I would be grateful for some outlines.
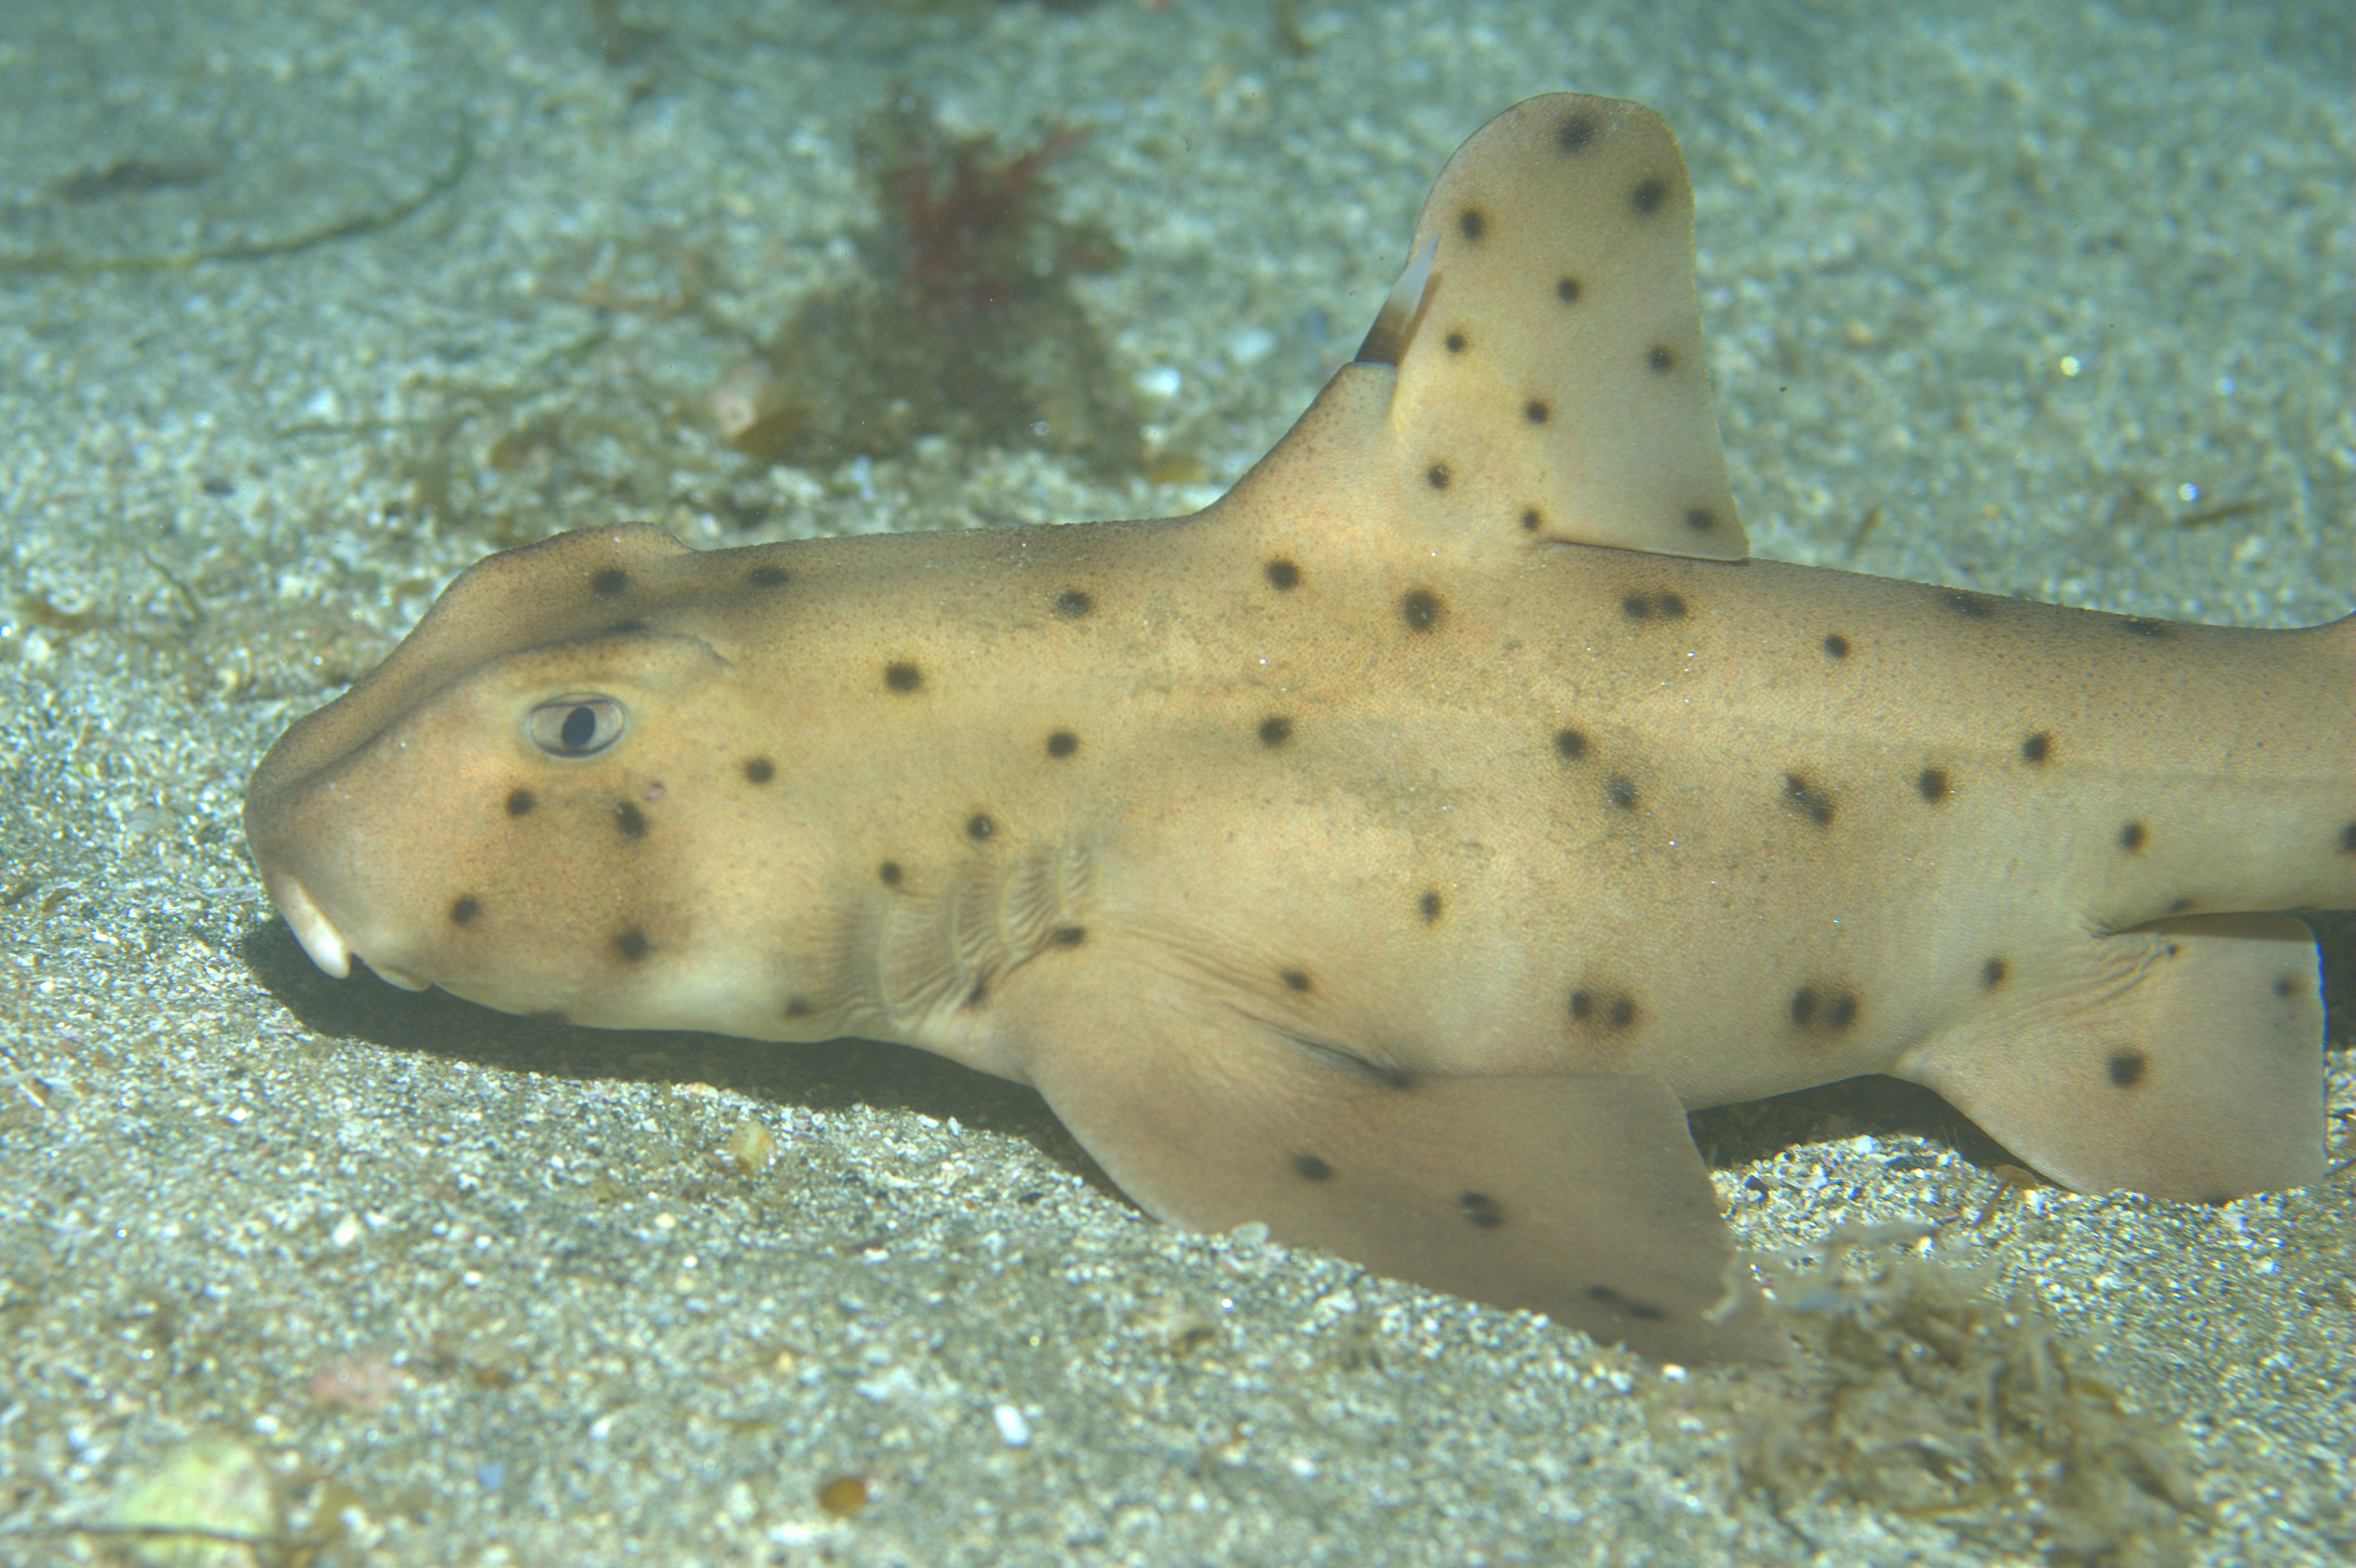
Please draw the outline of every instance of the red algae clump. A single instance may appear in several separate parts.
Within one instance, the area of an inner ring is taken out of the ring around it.
[[[931,435],[965,446],[1047,451],[1101,478],[1138,470],[1141,438],[1134,408],[1095,330],[1068,288],[1072,277],[1112,265],[1119,252],[1100,231],[1057,217],[1044,171],[1086,139],[1084,128],[1058,127],[1026,150],[1005,154],[991,135],[950,136],[919,101],[904,99],[873,124],[862,151],[882,221],[864,247],[867,273],[847,285],[811,295],[764,347],[760,359],[728,373],[709,399],[711,416],[728,443],[756,460],[827,467],[861,456],[888,456]]]

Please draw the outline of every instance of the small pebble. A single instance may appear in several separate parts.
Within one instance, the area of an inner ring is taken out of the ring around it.
[[[819,1488],[817,1498],[819,1506],[827,1512],[837,1517],[849,1517],[862,1509],[868,1500],[869,1491],[865,1477],[854,1475],[844,1475],[830,1478]]]

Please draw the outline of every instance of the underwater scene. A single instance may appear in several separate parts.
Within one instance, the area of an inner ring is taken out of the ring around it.
[[[0,1562],[261,1568],[397,1564],[2315,1564],[2356,1557],[2356,21],[2342,5],[1194,0],[101,0],[0,13]]]

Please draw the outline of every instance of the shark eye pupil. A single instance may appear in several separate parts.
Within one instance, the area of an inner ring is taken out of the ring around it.
[[[619,738],[625,726],[625,713],[619,702],[605,696],[575,696],[558,699],[537,706],[528,716],[526,727],[530,739],[543,751],[560,757],[574,757],[590,756],[606,749]]]

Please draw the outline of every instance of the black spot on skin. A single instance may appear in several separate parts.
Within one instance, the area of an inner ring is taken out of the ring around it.
[[[2020,746],[2020,755],[2025,761],[2033,764],[2042,764],[2049,760],[2051,754],[2052,745],[2051,735],[2045,732],[2038,732],[2024,738]]]
[[[1557,732],[1554,740],[1555,748],[1566,760],[1579,760],[1586,755],[1589,749],[1589,743],[1582,732],[1573,728],[1565,728]]]
[[[1085,926],[1068,925],[1055,929],[1051,939],[1056,945],[1066,948],[1076,947],[1083,944],[1087,937]]]
[[[1633,810],[1637,803],[1638,792],[1633,782],[1622,776],[1614,776],[1609,779],[1607,786],[1607,799],[1612,806],[1622,810]]]
[[[1301,580],[1301,574],[1296,564],[1289,559],[1278,558],[1267,563],[1263,570],[1267,579],[1278,591],[1289,591],[1297,586]]]
[[[1410,628],[1419,632],[1429,632],[1438,624],[1442,613],[1441,601],[1429,590],[1418,588],[1408,591],[1401,599],[1401,612]]]
[[[1526,422],[1540,425],[1547,421],[1550,412],[1547,403],[1540,400],[1531,399],[1526,403],[1523,413]]]
[[[1087,615],[1092,607],[1092,601],[1089,595],[1080,589],[1066,587],[1057,595],[1055,605],[1056,613],[1066,618],[1076,618]]]
[[[472,895],[463,896],[455,901],[449,909],[449,918],[453,924],[463,926],[470,923],[479,916],[481,909],[480,901]]]
[[[812,1010],[810,1003],[805,998],[799,995],[795,995],[788,998],[784,1006],[784,1015],[790,1017],[800,1017],[808,1015]]]
[[[747,781],[757,786],[770,782],[776,774],[773,761],[766,757],[755,757],[746,759],[741,767]]]
[[[1647,367],[1656,372],[1666,372],[1674,368],[1676,359],[1667,346],[1656,345],[1648,351],[1646,359]]]
[[[2277,998],[2287,1001],[2304,993],[2304,987],[2298,976],[2286,973],[2277,977],[2272,986],[2273,993]]]
[[[996,825],[991,818],[984,813],[977,812],[969,819],[966,828],[969,836],[976,842],[985,841],[993,835],[996,830]]]
[[[886,860],[879,866],[879,877],[886,886],[896,886],[901,884],[904,875],[903,869],[898,862]]]
[[[1059,758],[1067,757],[1075,754],[1079,745],[1078,739],[1072,732],[1061,730],[1051,733],[1045,743],[1046,753],[1051,757]]]
[[[1821,646],[1826,653],[1835,660],[1845,660],[1851,650],[1851,645],[1847,638],[1836,633],[1826,635],[1822,640]]]
[[[2123,825],[2118,835],[2118,843],[2121,848],[2132,854],[2142,852],[2148,841],[2148,832],[2144,824],[2139,822],[2131,821]]]
[[[1282,745],[1290,738],[1292,729],[1290,720],[1281,716],[1272,716],[1265,720],[1258,727],[1258,734],[1262,744],[1271,747]]]
[[[616,950],[624,960],[633,962],[642,960],[651,950],[651,943],[642,929],[634,927],[619,934],[615,940]]]
[[[2188,897],[2180,897],[2171,902],[2166,912],[2171,916],[2190,911],[2194,907],[2194,900]]]
[[[1786,774],[1784,778],[1784,802],[1820,827],[1828,826],[1835,818],[1835,802],[1827,793],[1813,786],[1799,774]]]
[[[1441,896],[1437,890],[1427,889],[1419,897],[1417,907],[1420,917],[1427,924],[1436,922],[1442,913],[1443,902]]]
[[[753,568],[746,574],[746,581],[753,586],[769,588],[784,585],[790,580],[788,573],[782,568],[766,565]]]
[[[1657,616],[1668,619],[1683,618],[1687,613],[1687,602],[1678,594],[1665,591],[1655,595],[1631,593],[1623,596],[1621,605],[1623,615],[1632,620],[1644,621]]]
[[[1558,280],[1555,288],[1558,300],[1566,304],[1576,303],[1581,291],[1581,285],[1576,278],[1566,275]]]
[[[1993,605],[1986,596],[1960,590],[1947,590],[1940,596],[1941,603],[1951,611],[1965,618],[1974,619],[1987,619],[1993,613]]]
[[[1584,987],[1571,991],[1568,1010],[1571,1018],[1581,1023],[1593,1019],[1613,1032],[1624,1030],[1635,1024],[1640,1009],[1633,998],[1623,993],[1605,994]]]
[[[1657,1321],[1665,1316],[1663,1310],[1655,1305],[1627,1297],[1608,1284],[1599,1283],[1590,1287],[1585,1294],[1591,1300],[1626,1316],[1644,1321]]]
[[[519,788],[511,790],[506,798],[505,808],[509,815],[518,817],[529,814],[536,806],[536,799],[529,789]]]
[[[1449,466],[1443,462],[1435,462],[1428,468],[1426,476],[1428,484],[1436,490],[1445,490],[1449,486],[1452,477]]]
[[[1594,117],[1584,113],[1574,114],[1565,120],[1558,128],[1556,138],[1558,148],[1565,152],[1574,153],[1584,150],[1592,141],[1596,128]]]
[[[1299,1154],[1292,1158],[1293,1169],[1304,1179],[1314,1182],[1322,1182],[1330,1178],[1333,1173],[1330,1164],[1319,1156],[1309,1154]]]
[[[2168,639],[2174,635],[2174,628],[2168,622],[2148,618],[2132,617],[2121,620],[2121,629],[2132,636],[2157,640]]]
[[[1443,340],[1447,351],[1452,354],[1462,353],[1469,344],[1466,335],[1461,328],[1448,333]]]
[[[628,589],[629,576],[626,571],[617,568],[609,568],[596,574],[592,579],[591,587],[594,594],[602,598],[620,597]]]
[[[1458,226],[1461,232],[1467,241],[1478,242],[1484,236],[1486,224],[1484,215],[1476,209],[1467,208],[1459,212]]]
[[[1980,973],[1981,983],[1986,988],[1993,989],[2003,983],[2008,972],[2008,961],[2000,957],[1991,957],[1984,962]]]
[[[616,811],[616,824],[625,837],[634,840],[643,838],[647,832],[648,824],[642,811],[634,802],[624,801],[617,804]]]
[[[1280,977],[1289,989],[1298,993],[1307,993],[1312,987],[1312,981],[1304,971],[1295,968],[1281,972]]]
[[[1685,524],[1689,531],[1697,533],[1706,533],[1714,531],[1718,525],[1718,520],[1714,512],[1705,508],[1690,508],[1685,514]]]
[[[1460,1211],[1471,1224],[1483,1229],[1496,1229],[1504,1224],[1504,1216],[1495,1200],[1488,1195],[1475,1191],[1468,1191],[1460,1195],[1458,1204]]]
[[[2134,1047],[2123,1047],[2111,1053],[2106,1059],[2105,1067],[2108,1078],[2113,1084],[2122,1089],[2132,1088],[2141,1081],[2147,1071],[2147,1058],[2141,1050]]]
[[[1650,214],[1657,209],[1667,194],[1666,184],[1658,178],[1647,178],[1633,188],[1630,194],[1630,203],[1633,209],[1640,214]]]
[[[2356,821],[2351,821],[2342,830],[2340,840],[2340,847],[2342,854],[2356,854]]]
[[[1951,793],[1950,779],[1944,769],[1927,767],[1919,774],[1916,782],[1917,790],[1924,800],[1934,804],[1944,802]]]
[[[965,998],[964,1005],[969,1008],[980,1006],[987,998],[989,986],[987,979],[976,981]]]
[[[1525,532],[1536,532],[1542,526],[1543,519],[1541,511],[1536,507],[1525,508],[1520,517],[1520,525]]]
[[[1789,1005],[1789,1015],[1794,1026],[1828,1032],[1842,1032],[1853,1026],[1860,1011],[1860,1004],[1853,993],[1804,985],[1795,992]]]
[[[887,664],[884,674],[885,683],[892,692],[902,693],[913,693],[920,688],[923,678],[920,669],[915,663],[902,661]]]

